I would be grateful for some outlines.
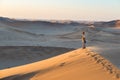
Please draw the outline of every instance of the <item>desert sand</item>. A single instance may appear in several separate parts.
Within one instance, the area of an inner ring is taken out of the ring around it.
[[[73,22],[69,21],[64,22],[60,21],[59,23],[55,22],[54,23],[50,21],[35,21],[37,22],[31,21],[15,21],[11,19],[9,20],[8,18],[4,20],[4,17],[0,22],[0,35],[1,33],[0,40],[0,46],[34,46],[55,47],[72,48],[76,49],[81,47],[81,35],[82,31],[85,31],[86,33],[87,43],[87,47],[89,47],[89,48],[103,56],[113,63],[113,64],[119,68],[120,68],[120,57],[119,59],[120,53],[119,55],[120,49],[120,28],[118,27],[106,27],[101,25],[101,27],[97,27],[97,23],[96,26],[91,27],[91,26],[86,25],[86,22],[84,22],[85,25],[77,24],[78,25],[74,24],[73,26]],[[106,26],[110,26],[112,25],[108,25]],[[69,23],[71,24],[68,24]]]
[[[0,70],[0,78],[3,80],[120,80],[119,77],[119,70],[108,61],[99,55],[93,52],[88,49],[76,49],[78,50],[71,51],[67,53],[45,60],[41,61],[26,65],[12,68],[3,70]]]
[[[0,76],[1,80],[119,80],[120,74],[120,70],[119,72],[120,66],[120,33],[120,25],[115,26],[114,24],[110,25],[112,22],[115,23],[115,21],[107,22],[96,22],[91,28],[91,22],[84,22],[60,21],[27,21],[17,20],[6,18],[1,18],[0,16],[0,51],[1,49],[0,56]],[[82,31],[86,31],[87,46],[87,50],[77,49],[81,47],[81,36]]]
[[[0,49],[0,65],[1,63],[0,68],[1,70],[4,69],[13,67],[18,66],[19,66],[23,65],[28,64],[39,61],[53,57],[58,55],[63,54],[66,52],[73,50],[75,49],[69,48],[54,47],[50,47],[34,46],[1,46]]]

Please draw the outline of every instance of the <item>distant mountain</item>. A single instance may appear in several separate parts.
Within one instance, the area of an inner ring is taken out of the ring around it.
[[[11,22],[16,20],[5,17],[0,17],[0,22]]]
[[[30,24],[34,25],[38,24],[36,25],[42,25],[46,26],[44,25],[49,26],[92,26],[90,25],[97,27],[120,27],[120,20],[116,20],[105,22],[98,22],[84,21],[77,21],[63,20],[53,20],[49,21],[37,20],[33,20],[19,19],[12,19],[4,17],[0,17],[0,22],[1,22],[8,25],[14,26],[18,27],[16,26],[23,25],[30,25]]]
[[[116,25],[116,27],[120,27],[120,20],[117,20]]]
[[[104,22],[94,22],[94,24],[92,24],[96,27],[120,27],[120,20],[112,20],[114,21]]]
[[[17,19],[12,19],[4,17],[0,17],[0,22],[1,22],[8,25],[14,26],[21,25],[28,25],[32,24],[33,26],[33,24],[42,25],[46,25],[59,26],[87,26],[90,24],[88,23],[84,22],[86,23],[82,22],[75,21],[63,20],[56,20],[52,21],[54,20],[49,21],[37,20],[31,20]],[[17,24],[18,25],[16,25],[16,24]]]

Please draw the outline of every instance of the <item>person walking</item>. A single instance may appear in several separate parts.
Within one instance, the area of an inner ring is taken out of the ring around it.
[[[86,41],[85,32],[82,32],[82,48],[85,49],[86,47]]]

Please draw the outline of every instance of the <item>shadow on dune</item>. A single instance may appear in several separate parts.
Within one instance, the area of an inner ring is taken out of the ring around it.
[[[38,73],[38,71],[36,72],[34,72],[27,74],[22,75],[18,74],[20,75],[15,75],[11,76],[1,79],[2,80],[28,80],[33,77],[36,73]]]
[[[38,71],[25,74],[20,74],[6,77],[1,79],[2,80],[29,80],[35,76],[39,74],[43,74],[55,69],[56,68],[58,67],[51,66],[51,67],[41,70]]]
[[[18,46],[12,46],[2,47],[1,45],[0,50],[0,60],[1,66],[0,64],[0,69],[3,69],[13,67],[22,65],[31,63],[46,59],[51,57],[59,55],[72,50],[74,49],[70,48],[72,49],[68,48],[52,47],[42,47],[38,46],[40,47],[36,46],[23,46],[25,47],[21,46],[22,47]]]

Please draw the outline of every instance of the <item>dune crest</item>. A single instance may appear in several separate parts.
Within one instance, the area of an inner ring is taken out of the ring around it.
[[[0,70],[0,76],[1,80],[120,80],[120,75],[119,70],[108,61],[96,53],[93,52],[88,49],[79,49],[72,51],[52,58],[41,61],[34,63],[17,67],[12,68],[8,69]]]

